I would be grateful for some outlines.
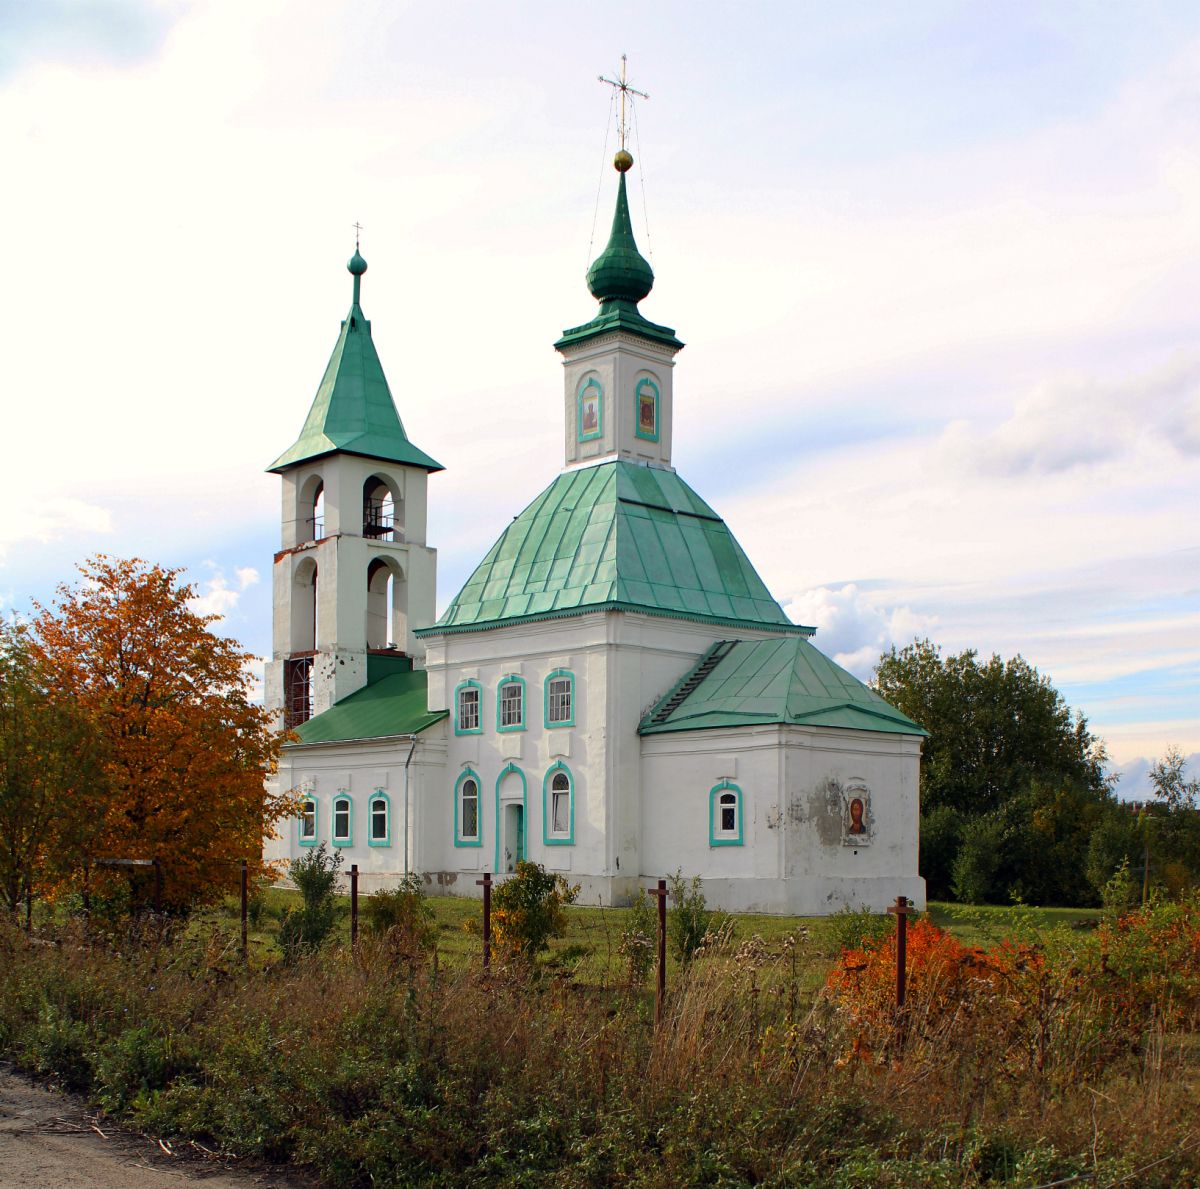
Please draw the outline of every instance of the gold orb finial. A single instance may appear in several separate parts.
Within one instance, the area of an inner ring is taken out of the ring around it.
[[[632,166],[634,162],[633,156],[626,150],[622,148],[616,154],[613,161],[614,167],[618,172],[623,173],[627,172]]]

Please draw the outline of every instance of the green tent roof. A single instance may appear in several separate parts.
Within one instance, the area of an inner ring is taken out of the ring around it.
[[[361,273],[366,270],[366,262],[356,253],[348,265],[355,278],[353,302],[298,440],[267,469],[279,473],[294,465],[337,451],[416,466],[432,472],[444,469],[439,463],[409,441],[400,419],[372,339],[370,322],[364,317],[359,301]]]
[[[419,733],[447,716],[447,711],[430,712],[427,708],[427,673],[421,669],[386,676],[343,699],[326,711],[311,718],[295,729],[299,744],[329,743]]]
[[[782,632],[811,634],[813,629],[794,625],[771,595],[721,518],[675,472],[617,460],[563,473],[511,523],[434,626],[417,634],[480,630],[502,624],[558,617],[600,610],[633,610],[723,624],[772,628]]]
[[[674,731],[774,724],[815,725],[911,735],[927,735],[921,727],[888,704],[864,684],[820,653],[806,638],[794,636],[760,641],[726,641],[713,646],[684,679],[652,708],[640,724],[639,733],[645,735]]]

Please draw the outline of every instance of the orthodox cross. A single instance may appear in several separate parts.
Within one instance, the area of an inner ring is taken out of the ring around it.
[[[624,151],[627,130],[626,113],[626,96],[633,96],[648,99],[648,94],[635,89],[628,84],[626,75],[627,63],[626,54],[621,55],[621,68],[619,81],[602,76],[598,76],[598,80],[620,91],[621,101],[620,122],[619,127],[620,149]]]
[[[357,222],[353,225],[356,232],[356,253],[359,249],[359,239],[361,230],[363,229],[360,223]]]

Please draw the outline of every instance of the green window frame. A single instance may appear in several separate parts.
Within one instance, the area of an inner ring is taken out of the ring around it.
[[[454,696],[455,724],[455,735],[481,734],[483,730],[482,701],[482,686],[477,680],[468,679],[459,683],[456,687]],[[473,690],[475,695],[473,700],[474,712],[470,712],[472,700],[463,696]],[[475,724],[463,726],[464,719],[469,723]]]
[[[524,731],[526,727],[526,684],[523,678],[514,673],[502,678],[497,688],[497,702],[496,711],[498,732]]]
[[[557,668],[547,675],[544,682],[544,725],[546,729],[575,726],[575,677],[572,671]],[[554,689],[555,683],[566,683],[565,693]],[[555,718],[556,713],[561,716]]]
[[[635,384],[635,399],[634,418],[635,436],[640,439],[658,442],[660,437],[660,391],[656,382],[648,377],[643,377]],[[643,392],[648,390],[653,397],[653,432],[644,432],[642,428],[641,413]]]
[[[744,802],[743,791],[739,786],[728,781],[722,781],[709,791],[709,847],[742,846],[744,842]]]
[[[367,838],[369,847],[391,847],[391,810],[390,797],[381,789],[374,789],[368,800],[368,815]],[[376,830],[380,816],[380,807],[383,826],[382,834],[377,835]]]
[[[575,782],[572,774],[565,763],[558,761],[547,770],[543,780],[543,844],[549,846],[574,845],[574,827],[576,792]],[[565,805],[559,800],[560,796],[565,799]],[[565,821],[565,829],[559,824]]]
[[[316,797],[310,794],[305,794],[302,798],[301,812],[298,821],[298,845],[302,847],[314,847],[318,845],[319,825],[319,807]],[[306,826],[311,815],[312,831],[307,831]]]
[[[454,827],[454,846],[459,847],[483,847],[483,833],[481,784],[478,774],[469,766],[462,771],[455,784],[453,805]],[[473,835],[465,834],[462,828],[464,823],[466,810],[470,801],[474,802],[475,831]],[[473,785],[473,792],[468,792],[466,786]]]
[[[353,800],[347,792],[341,792],[334,797],[332,804],[331,825],[331,844],[335,847],[348,847],[353,845]],[[339,832],[339,824],[344,816],[345,832]]]
[[[602,438],[604,429],[604,393],[602,385],[595,376],[590,376],[579,387],[577,394],[577,440],[581,443]],[[595,428],[584,432],[583,413],[584,403],[589,391],[594,389],[596,393],[596,405],[597,415]]]

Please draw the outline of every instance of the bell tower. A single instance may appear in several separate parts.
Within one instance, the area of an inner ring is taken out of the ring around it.
[[[565,331],[554,347],[565,357],[565,466],[620,459],[665,467],[671,467],[674,356],[684,345],[670,328],[649,322],[638,310],[638,302],[648,295],[654,284],[653,270],[637,249],[631,225],[625,178],[634,161],[632,155],[622,147],[613,160],[619,177],[615,211],[609,241],[587,273],[588,289],[601,305],[598,314],[589,323]]]
[[[265,674],[265,704],[292,728],[378,678],[422,661],[424,649],[414,631],[434,622],[437,553],[426,545],[428,475],[444,468],[407,439],[360,304],[361,284],[367,265],[357,247],[347,266],[353,278],[353,301],[298,440],[267,469],[282,478],[281,547],[273,562],[273,653]]]

